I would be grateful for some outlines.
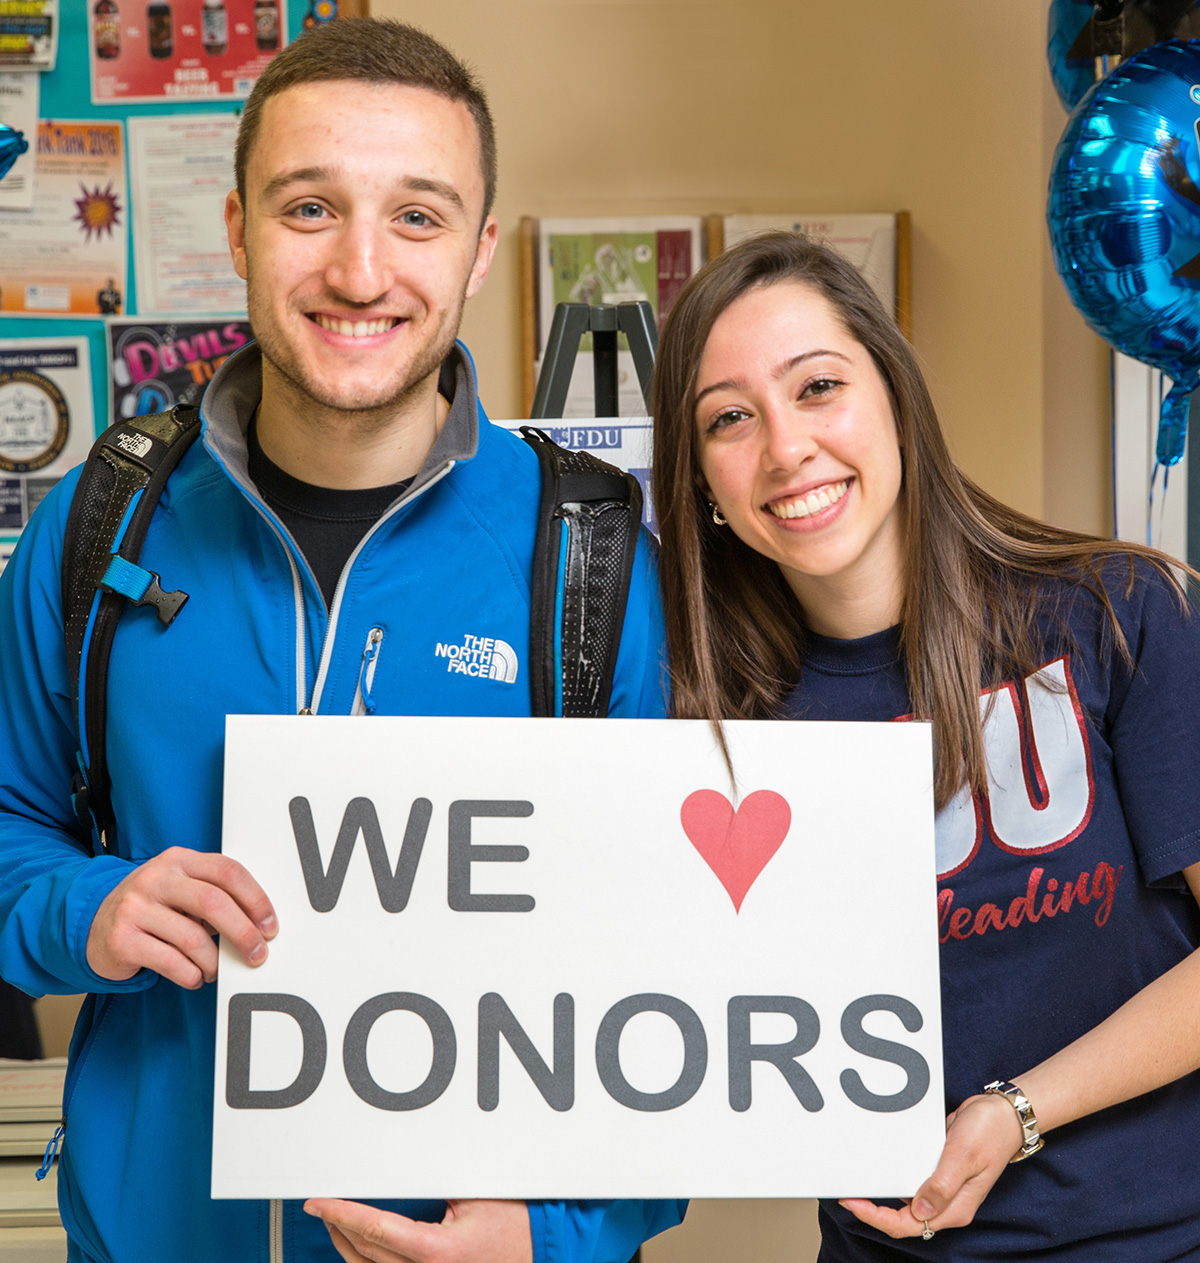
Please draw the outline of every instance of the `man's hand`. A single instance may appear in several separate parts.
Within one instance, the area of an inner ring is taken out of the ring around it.
[[[444,1219],[439,1223],[425,1223],[359,1203],[328,1199],[311,1199],[304,1204],[305,1212],[323,1219],[338,1252],[347,1263],[532,1263],[532,1246],[527,1206],[520,1201],[472,1200],[448,1201]]]
[[[993,1094],[972,1096],[947,1118],[946,1142],[936,1170],[920,1188],[911,1203],[900,1209],[880,1206],[866,1199],[843,1199],[839,1203],[864,1222],[894,1238],[922,1235],[926,1221],[933,1231],[968,1225],[1005,1167],[1021,1146],[1022,1132],[1015,1111],[1005,1098]]]
[[[195,989],[217,977],[218,950],[212,934],[222,934],[251,965],[260,965],[267,955],[267,942],[277,934],[277,922],[270,900],[242,865],[223,855],[173,847],[146,861],[114,888],[100,905],[89,932],[86,949],[87,963],[96,974],[113,981],[124,981],[145,967],[186,988]]]

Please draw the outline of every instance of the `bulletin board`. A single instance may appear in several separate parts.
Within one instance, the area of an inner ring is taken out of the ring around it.
[[[180,255],[191,269],[192,286],[181,285],[170,251],[171,218],[187,214],[190,199],[180,182],[185,156],[202,165],[219,157],[208,200],[215,206],[232,184],[227,160],[243,98],[271,54],[315,22],[365,12],[365,0],[160,0],[136,10],[122,0],[60,0],[56,67],[38,73],[37,123],[26,113],[19,125],[40,165],[53,147],[65,160],[85,153],[91,165],[74,170],[77,220],[89,242],[103,240],[107,252],[99,270],[68,285],[0,285],[0,413],[7,407],[8,425],[0,423],[0,569],[28,515],[51,484],[85,455],[94,437],[131,408],[142,411],[197,398],[215,362],[247,338],[243,291],[227,276],[202,285],[204,259],[226,255],[223,223],[175,224]],[[0,214],[0,244],[11,276],[14,253],[46,258],[55,244],[39,242],[36,207]],[[163,238],[156,254],[134,229],[135,219]],[[124,362],[110,351],[124,338],[132,350]],[[155,371],[139,381],[136,369],[154,359]]]

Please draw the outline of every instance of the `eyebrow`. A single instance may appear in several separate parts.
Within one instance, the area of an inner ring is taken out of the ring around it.
[[[831,356],[848,364],[852,363],[850,357],[831,349],[815,349],[792,357],[778,365],[771,374],[773,380],[778,380],[785,376],[797,366],[807,360],[824,356]],[[748,382],[742,378],[730,378],[708,385],[696,395],[693,405],[694,409],[707,394],[722,390],[748,390]]]
[[[280,173],[269,180],[263,190],[263,198],[268,201],[293,185],[299,183],[316,183],[327,182],[335,178],[334,171],[325,167],[306,167]],[[400,188],[406,191],[432,193],[444,199],[461,211],[465,211],[463,198],[451,184],[425,177],[407,176],[400,181]]]

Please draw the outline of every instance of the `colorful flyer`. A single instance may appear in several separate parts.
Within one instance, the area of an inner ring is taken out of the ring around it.
[[[58,0],[0,0],[0,67],[41,71],[54,70],[56,61],[59,23]]]
[[[5,339],[0,342],[0,537],[20,532],[41,500],[65,473],[85,459],[95,437],[87,338],[66,336],[34,339]]]
[[[125,177],[123,126],[118,122],[46,120],[39,125],[37,133],[34,204],[30,211],[0,211],[0,310],[6,313],[119,314],[124,306],[126,286],[126,230],[128,202]]]
[[[112,422],[165,410],[178,403],[193,404],[198,403],[210,378],[226,357],[253,338],[246,319],[227,316],[200,320],[188,317],[168,318],[153,321],[137,318],[115,319],[108,322]]]
[[[0,72],[0,123],[21,132],[29,147],[26,152],[17,157],[13,165],[0,180],[0,210],[30,210],[33,204],[36,154],[35,142],[38,126],[40,86],[39,75],[35,72]]]
[[[803,233],[831,247],[853,264],[871,284],[887,311],[894,312],[896,308],[896,249],[897,241],[896,218],[895,214],[862,214],[828,215],[806,214],[782,215],[746,214],[724,216],[724,243],[726,248],[747,237],[763,231],[778,229]]]
[[[285,0],[144,0],[98,0],[89,12],[89,50],[92,102],[153,102],[165,99],[241,99],[247,96],[260,74],[284,42],[287,26]]]
[[[233,157],[238,121],[234,114],[207,113],[175,116],[132,118],[128,122],[139,311],[144,312],[187,311],[194,314],[245,310],[245,283],[233,270],[224,223],[224,203],[235,182]]]
[[[660,324],[680,290],[701,262],[701,218],[694,216],[664,216],[644,218],[596,219],[543,219],[540,224],[539,311],[539,363],[557,303],[614,304],[629,301],[649,301]],[[596,414],[590,334],[581,339],[563,416],[589,418]],[[643,401],[633,361],[622,336],[618,360],[618,396],[621,415],[644,416],[649,405]]]

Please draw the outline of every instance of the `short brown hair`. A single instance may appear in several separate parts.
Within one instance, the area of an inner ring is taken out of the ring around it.
[[[392,84],[424,88],[466,106],[476,124],[484,183],[484,220],[491,211],[495,198],[497,163],[494,125],[483,89],[472,71],[440,43],[420,29],[388,19],[341,18],[307,31],[273,59],[255,84],[243,108],[235,150],[235,171],[238,196],[246,207],[245,185],[247,165],[260,127],[263,108],[270,98],[297,85],[330,81],[355,81],[380,85]]]

